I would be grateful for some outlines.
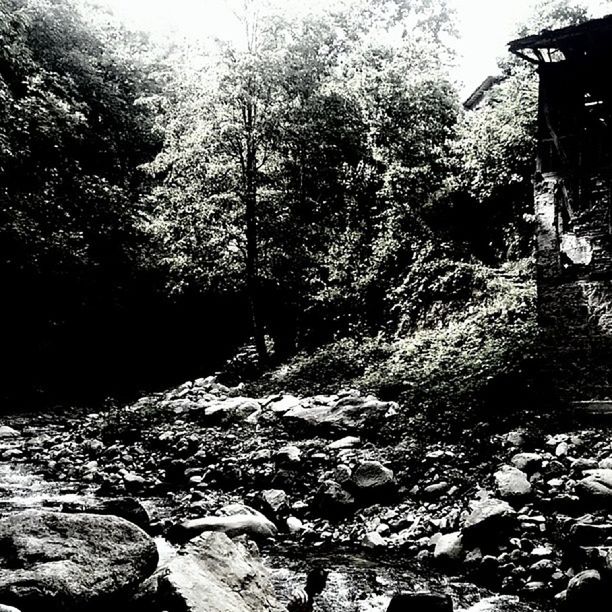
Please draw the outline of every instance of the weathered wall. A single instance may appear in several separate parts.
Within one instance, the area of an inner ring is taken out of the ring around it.
[[[573,399],[612,397],[612,248],[610,226],[610,180],[599,175],[583,183],[580,192],[568,197],[567,186],[558,175],[548,174],[541,177],[535,184],[535,210],[537,221],[538,313],[542,331],[546,366],[560,390]]]

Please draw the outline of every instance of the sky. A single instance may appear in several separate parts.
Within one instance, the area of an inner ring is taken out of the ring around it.
[[[517,25],[527,19],[536,0],[448,0],[449,5],[456,10],[456,25],[459,37],[456,46],[458,62],[455,78],[458,82],[461,95],[465,98],[488,76],[496,74],[496,59],[506,54],[506,43],[515,36]],[[225,0],[96,0],[99,4],[110,7],[117,16],[132,26],[142,30],[165,33],[173,32],[180,36],[194,36],[223,33],[234,27],[234,21]],[[595,18],[612,12],[612,3],[608,0],[579,0],[586,5]],[[309,6],[326,0],[301,0],[297,5],[305,3]]]

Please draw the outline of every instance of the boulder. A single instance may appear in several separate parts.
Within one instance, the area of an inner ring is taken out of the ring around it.
[[[280,489],[268,489],[260,492],[257,498],[261,511],[270,519],[276,521],[288,512],[288,497],[285,491]]]
[[[603,591],[601,575],[595,570],[586,570],[577,574],[569,581],[566,593],[566,609],[571,612],[586,611],[593,612],[600,610],[607,609],[607,605],[604,604],[602,599]]]
[[[74,513],[81,512],[93,514],[112,515],[120,517],[133,523],[149,533],[151,527],[150,518],[146,510],[138,500],[130,497],[120,497],[111,499],[96,501],[89,501],[81,503],[65,503],[62,507],[62,512]]]
[[[581,499],[585,501],[601,503],[605,505],[612,503],[612,469],[594,469],[585,471],[586,477],[577,482],[575,488],[576,492]]]
[[[3,424],[0,428],[0,440],[13,439],[20,438],[21,434],[16,430]]]
[[[463,537],[461,532],[452,532],[454,533],[445,534],[438,538],[435,547],[433,555],[436,560],[442,563],[455,563],[461,560],[464,554]]]
[[[532,493],[532,487],[527,478],[525,473],[515,467],[509,466],[504,466],[496,472],[494,476],[499,495],[503,500],[520,500],[528,496]]]
[[[316,430],[338,433],[357,433],[363,430],[367,430],[373,427],[379,428],[392,404],[380,401],[372,397],[347,396],[341,398],[331,405],[316,405],[308,407],[302,405],[292,408],[283,414],[282,419],[289,424],[293,424],[302,428],[306,426]]]
[[[328,480],[323,482],[315,496],[315,505],[320,514],[329,518],[337,518],[345,516],[351,512],[355,507],[355,500],[354,496],[336,482],[332,480]]]
[[[198,519],[187,520],[171,528],[167,535],[169,540],[175,542],[185,542],[206,531],[222,532],[231,537],[242,535],[247,535],[255,539],[274,537],[277,533],[277,527],[261,513],[247,506],[240,504],[232,504],[221,509],[222,516],[210,516]]]
[[[361,440],[359,437],[351,436],[346,436],[329,444],[327,448],[331,450],[336,450],[347,449],[352,448],[361,444]]]
[[[290,409],[300,407],[300,400],[296,397],[292,395],[284,395],[279,398],[273,400],[268,403],[267,408],[271,410],[273,413],[282,414],[286,413]]]
[[[602,544],[608,539],[612,537],[612,524],[595,524],[578,522],[570,527],[569,540],[571,544],[579,546],[592,546]]]
[[[157,549],[153,540],[137,526],[119,517],[89,514],[68,514],[29,510],[7,516],[0,521],[0,601],[17,607],[24,612],[45,611],[80,611],[120,601],[132,594],[155,569],[158,561]]]
[[[543,461],[542,455],[538,453],[522,452],[514,455],[511,460],[514,467],[529,474],[536,472],[541,469]]]
[[[251,398],[241,397],[232,397],[214,403],[204,409],[204,414],[208,421],[220,424],[223,424],[235,421],[243,421],[252,420],[261,410],[261,406],[258,401]]]
[[[517,518],[517,513],[507,502],[494,498],[488,498],[478,502],[474,505],[473,509],[465,521],[462,529],[464,538],[473,542],[485,541],[490,538],[500,535],[516,524]]]
[[[377,461],[362,461],[356,468],[353,473],[350,481],[353,488],[361,495],[368,495],[381,492],[386,491],[394,487],[396,483],[393,471],[387,468]]]
[[[187,547],[186,554],[178,556],[169,563],[166,575],[160,579],[160,596],[164,605],[169,609],[178,609],[193,612],[282,612],[285,608],[277,601],[270,579],[259,560],[255,559],[242,543],[233,542],[223,533],[207,533],[198,538]]]
[[[390,602],[386,612],[453,612],[453,602],[449,595],[426,592],[416,592],[414,593],[402,593],[394,595]]]

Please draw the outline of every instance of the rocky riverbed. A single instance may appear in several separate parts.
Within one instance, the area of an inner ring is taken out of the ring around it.
[[[241,387],[227,388],[211,378],[192,381],[164,393],[144,397],[133,405],[94,413],[81,411],[6,417],[0,430],[0,487],[3,511],[34,504],[61,509],[116,513],[137,521],[124,507],[101,508],[110,500],[128,497],[140,500],[151,515],[148,533],[169,538],[179,547],[195,534],[189,529],[201,519],[218,526],[225,516],[249,512],[250,534],[258,540],[282,600],[314,558],[331,567],[330,585],[320,602],[321,610],[383,610],[395,590],[432,589],[452,594],[457,607],[480,605],[478,609],[517,610],[517,595],[529,610],[563,600],[570,585],[570,597],[585,600],[607,587],[612,545],[612,448],[608,434],[596,428],[544,436],[515,431],[489,439],[479,452],[460,444],[426,445],[410,439],[385,445],[378,433],[382,427],[392,429],[399,407],[346,389],[335,395],[300,398],[282,394],[261,398],[243,398]],[[492,603],[490,591],[504,595]],[[17,495],[14,482],[25,478]]]

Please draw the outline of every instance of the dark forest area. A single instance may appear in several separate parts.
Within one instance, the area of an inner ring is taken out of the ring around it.
[[[3,394],[11,407],[36,401],[85,401],[161,388],[190,374],[223,370],[230,381],[237,375],[258,385],[322,387],[357,381],[385,395],[412,394],[416,387],[446,385],[450,394],[457,381],[444,379],[445,364],[453,361],[465,375],[487,369],[481,379],[513,387],[533,346],[532,292],[529,287],[532,226],[532,183],[537,87],[534,70],[509,56],[500,67],[502,75],[479,109],[466,112],[448,75],[452,61],[453,14],[443,2],[385,0],[338,5],[299,18],[248,1],[239,7],[240,35],[236,41],[205,40],[181,44],[128,30],[102,10],[62,0],[2,0],[0,9],[0,260],[3,295]],[[543,3],[527,29],[585,20],[585,10],[566,3]]]

